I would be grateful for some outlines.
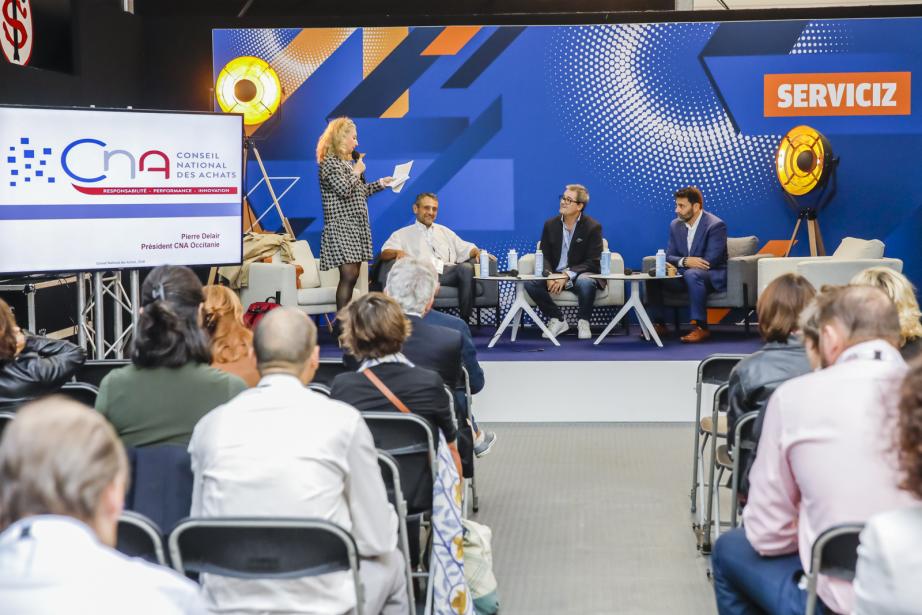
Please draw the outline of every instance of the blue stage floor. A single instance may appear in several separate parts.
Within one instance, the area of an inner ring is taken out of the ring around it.
[[[762,347],[762,342],[754,325],[747,335],[741,326],[721,325],[712,327],[712,337],[706,343],[684,344],[679,339],[679,335],[673,334],[663,339],[664,347],[659,349],[652,341],[645,341],[639,335],[639,328],[633,325],[629,336],[619,327],[597,346],[592,343],[601,332],[600,328],[593,328],[593,340],[578,340],[575,326],[559,338],[560,347],[556,347],[547,340],[541,338],[539,329],[532,327],[521,327],[516,343],[510,341],[511,328],[506,330],[498,343],[492,348],[486,347],[495,331],[494,326],[471,327],[480,362],[486,361],[699,361],[714,353],[748,354]],[[339,358],[342,354],[325,328],[320,331],[321,357],[326,360]]]

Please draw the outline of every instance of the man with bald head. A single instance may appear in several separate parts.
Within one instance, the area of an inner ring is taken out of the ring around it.
[[[720,614],[761,612],[784,613],[805,612],[806,594],[801,578],[809,566],[812,544],[821,533],[836,524],[862,522],[874,514],[912,504],[912,498],[898,487],[900,480],[893,446],[900,386],[907,368],[899,352],[900,326],[896,307],[882,291],[870,286],[834,287],[814,299],[819,335],[819,353],[823,369],[782,383],[769,400],[755,462],[750,474],[750,492],[743,514],[744,526],[722,535],[713,548],[712,565],[718,610]],[[852,613],[854,601],[851,583],[821,575],[817,584],[822,612]]]
[[[317,334],[313,322],[300,310],[282,307],[264,316],[255,332],[254,347],[261,378],[258,385],[210,412],[196,425],[189,447],[195,477],[191,515],[198,516],[234,516],[311,517],[328,519],[352,533],[361,557],[360,574],[365,596],[361,613],[404,614],[408,611],[403,558],[397,547],[397,517],[387,498],[372,436],[360,414],[351,406],[306,389],[318,366]],[[205,594],[213,611],[242,613],[301,612],[345,613],[355,610],[355,594],[351,572],[334,572],[317,577],[279,581],[254,581],[203,575]]]

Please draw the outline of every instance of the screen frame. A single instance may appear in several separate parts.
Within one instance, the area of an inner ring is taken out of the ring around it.
[[[237,266],[243,262],[243,232],[244,204],[247,178],[246,173],[244,152],[247,147],[247,138],[243,121],[243,114],[204,111],[146,109],[124,108],[70,106],[54,105],[32,105],[0,103],[0,109],[12,109],[54,111],[97,111],[148,114],[227,116],[239,118],[241,141],[240,156],[240,167],[241,171],[239,201],[240,236],[238,253],[240,258],[235,262],[201,263],[182,265],[189,267],[206,267]],[[7,278],[24,277],[32,275],[60,275],[78,272],[87,272],[149,270],[161,265],[114,269],[110,267],[65,268],[32,270],[6,270],[6,263],[0,262],[0,275]]]

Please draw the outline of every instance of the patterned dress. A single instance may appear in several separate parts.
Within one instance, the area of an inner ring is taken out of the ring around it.
[[[352,163],[329,155],[319,165],[319,176],[324,218],[324,226],[322,231],[320,269],[325,270],[333,269],[345,263],[360,263],[372,259],[372,242],[367,207],[367,197],[381,190],[385,187],[379,180],[372,183],[366,183],[352,172]]]

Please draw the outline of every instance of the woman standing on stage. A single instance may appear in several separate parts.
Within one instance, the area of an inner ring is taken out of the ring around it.
[[[321,241],[321,270],[328,270],[338,267],[340,276],[336,292],[336,310],[342,309],[352,299],[353,291],[359,276],[361,263],[372,259],[372,242],[367,207],[367,197],[383,189],[390,184],[392,178],[386,177],[371,183],[365,183],[363,154],[354,155],[358,144],[355,123],[348,118],[342,117],[331,121],[319,139],[316,151],[324,218],[324,224]]]

